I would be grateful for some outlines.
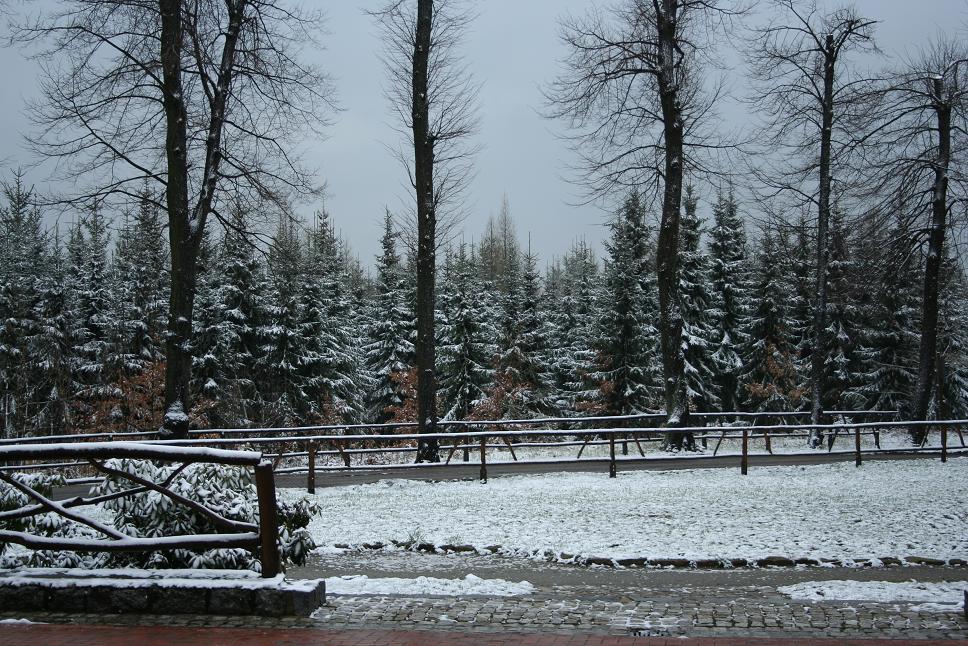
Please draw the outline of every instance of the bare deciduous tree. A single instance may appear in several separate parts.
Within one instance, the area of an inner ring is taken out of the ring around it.
[[[885,75],[886,81],[873,95],[874,99],[868,106],[870,151],[861,162],[870,173],[868,198],[872,200],[876,212],[886,219],[900,217],[909,236],[908,248],[925,247],[920,340],[917,379],[909,413],[915,419],[928,419],[935,385],[941,269],[945,256],[945,242],[954,216],[964,216],[968,202],[968,149],[968,48],[961,42],[942,40],[935,43],[916,60],[909,62],[904,68]],[[914,441],[920,444],[926,431],[917,428],[912,434]]]
[[[460,0],[395,0],[373,14],[377,18],[385,36],[386,48],[384,59],[389,78],[387,95],[398,118],[399,130],[410,145],[399,149],[396,155],[406,169],[413,189],[416,242],[416,326],[417,416],[419,433],[432,433],[437,429],[434,315],[436,262],[440,222],[460,208],[460,199],[472,173],[472,158],[476,149],[468,140],[477,128],[476,105],[477,87],[459,56],[458,47],[471,15]],[[422,440],[418,446],[416,462],[439,462],[437,440]]]
[[[811,382],[811,424],[821,424],[827,353],[823,339],[826,333],[828,246],[832,183],[836,172],[841,187],[849,184],[850,167],[845,160],[860,139],[851,133],[850,125],[863,107],[860,99],[870,82],[868,77],[855,74],[843,58],[852,50],[873,49],[872,30],[875,22],[860,16],[852,6],[820,15],[815,3],[804,3],[791,0],[772,0],[772,8],[782,11],[782,15],[766,26],[755,30],[755,45],[749,57],[758,89],[753,101],[765,121],[759,156],[763,167],[753,169],[759,191],[768,199],[780,197],[817,213],[815,283],[812,315]],[[820,431],[811,431],[809,442],[818,447],[822,439]]]
[[[293,141],[321,128],[333,106],[330,83],[315,67],[299,61],[300,48],[314,42],[321,16],[292,9],[280,0],[71,0],[17,28],[13,38],[40,46],[36,57],[42,65],[41,97],[30,109],[39,134],[29,140],[37,153],[56,162],[55,177],[76,186],[57,199],[62,204],[90,204],[137,199],[144,180],[154,183],[168,217],[172,270],[169,329],[166,341],[166,431],[180,437],[188,433],[193,309],[199,245],[210,215],[232,226],[220,212],[220,205],[274,202],[281,206],[294,194],[317,194],[312,176],[301,167]]]
[[[707,84],[701,72],[713,62],[716,35],[744,10],[739,3],[727,3],[714,0],[627,0],[605,12],[595,8],[583,17],[563,20],[562,37],[569,50],[563,73],[547,90],[548,116],[565,120],[570,128],[575,150],[581,161],[580,172],[591,198],[620,189],[650,187],[662,195],[656,262],[659,292],[660,338],[666,410],[670,427],[687,423],[689,412],[681,344],[682,321],[678,300],[679,228],[684,174],[698,175],[712,171],[712,153],[727,147],[722,138],[706,128],[720,93],[720,86]],[[691,436],[673,435],[672,442],[675,447],[692,444]]]

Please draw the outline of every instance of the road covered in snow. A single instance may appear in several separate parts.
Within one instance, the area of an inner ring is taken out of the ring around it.
[[[625,471],[613,480],[600,473],[561,473],[493,478],[486,485],[475,481],[430,482],[389,479],[378,483],[318,489],[316,497],[324,512],[309,527],[321,550],[332,550],[334,546],[395,545],[472,546],[480,551],[560,560],[650,558],[701,560],[758,559],[771,556],[852,561],[915,557],[946,560],[968,558],[968,510],[963,503],[968,485],[968,459],[954,459],[943,465],[937,459],[869,463],[860,468],[844,463],[794,467],[760,467],[744,478],[734,470]],[[307,495],[297,490],[282,490],[288,500]]]

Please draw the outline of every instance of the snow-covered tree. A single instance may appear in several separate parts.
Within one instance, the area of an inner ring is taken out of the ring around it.
[[[449,253],[446,264],[445,280],[442,286],[442,320],[439,330],[438,352],[440,380],[439,396],[444,420],[459,420],[468,418],[485,398],[493,377],[492,361],[495,354],[494,332],[483,302],[483,289],[480,280],[476,278],[473,259],[468,256],[465,244],[460,244],[456,252]]]
[[[749,317],[744,335],[746,343],[743,349],[744,369],[740,379],[747,406],[753,411],[786,411],[797,410],[803,406],[806,393],[799,387],[796,369],[796,349],[791,341],[790,321],[787,313],[790,297],[788,285],[778,269],[782,266],[782,251],[785,246],[777,230],[767,229],[762,234],[755,262],[753,293],[754,309]]]
[[[649,233],[644,221],[644,211],[639,194],[634,191],[628,194],[620,211],[610,224],[611,238],[606,244],[609,259],[604,271],[603,295],[601,299],[595,348],[597,352],[597,369],[588,376],[599,386],[597,405],[600,411],[607,414],[624,415],[644,412],[655,406],[660,398],[658,366],[654,273],[649,264]]]
[[[411,297],[406,288],[400,258],[396,250],[397,234],[394,230],[391,215],[387,212],[384,219],[384,233],[381,240],[382,252],[377,259],[376,292],[366,334],[366,344],[363,349],[365,366],[373,382],[367,394],[367,418],[378,423],[389,421],[391,415],[390,411],[405,405],[406,393],[401,384],[400,375],[412,369],[414,365],[414,342],[415,338],[414,315],[411,303]]]
[[[745,340],[742,327],[750,308],[746,239],[743,223],[738,213],[738,207],[732,192],[720,192],[713,210],[714,221],[709,243],[710,277],[714,309],[712,313],[713,347],[716,393],[724,411],[738,410],[741,400],[739,379],[743,366],[740,350]]]
[[[701,230],[697,210],[697,199],[690,184],[686,189],[680,235],[679,297],[683,322],[682,339],[687,395],[693,410],[704,412],[718,410],[719,402],[715,386],[716,368],[713,357],[715,334],[712,317],[714,313],[709,281],[709,258],[701,251]]]

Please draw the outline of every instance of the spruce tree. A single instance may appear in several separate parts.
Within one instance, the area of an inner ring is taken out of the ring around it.
[[[440,398],[445,420],[466,420],[485,399],[493,378],[494,334],[483,301],[482,283],[475,276],[473,259],[468,256],[465,245],[461,242],[456,253],[449,254],[442,292],[442,320],[438,350],[440,365]]]
[[[716,371],[713,357],[714,331],[712,316],[712,297],[709,287],[709,263],[707,257],[701,250],[701,230],[697,210],[697,199],[690,184],[686,188],[683,217],[680,224],[680,259],[679,282],[680,309],[683,321],[682,339],[687,395],[690,401],[690,408],[699,412],[710,412],[718,409],[719,403],[714,382]]]
[[[658,337],[655,326],[654,285],[649,261],[649,234],[644,221],[644,211],[638,192],[632,191],[626,198],[621,210],[611,223],[611,239],[605,244],[610,259],[604,270],[604,295],[597,327],[597,369],[588,376],[598,384],[599,392],[597,404],[600,411],[605,414],[626,415],[646,412],[657,403],[659,398],[657,341]]]
[[[746,238],[734,196],[731,192],[720,192],[713,210],[714,222],[710,237],[709,251],[710,261],[710,278],[713,301],[712,320],[713,340],[716,394],[724,411],[738,410],[742,401],[739,379],[743,366],[740,350],[745,341],[742,327],[750,308]]]
[[[805,392],[799,388],[795,362],[796,349],[791,340],[791,328],[787,310],[790,300],[788,285],[778,270],[782,265],[782,250],[785,246],[777,230],[767,229],[762,234],[754,268],[753,302],[755,307],[748,319],[744,336],[746,343],[743,349],[744,367],[740,380],[746,404],[750,410],[775,412],[796,410],[803,407]]]
[[[404,374],[413,369],[415,358],[414,353],[415,327],[410,295],[406,289],[400,258],[396,250],[397,233],[393,229],[392,219],[388,211],[384,219],[384,233],[381,240],[382,252],[377,261],[376,295],[374,299],[364,347],[364,363],[372,383],[367,394],[367,418],[379,424],[391,419],[392,411],[405,406],[408,394],[404,387]]]

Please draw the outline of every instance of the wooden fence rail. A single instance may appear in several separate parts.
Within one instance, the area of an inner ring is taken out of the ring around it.
[[[281,563],[276,537],[277,519],[273,467],[259,452],[193,447],[181,447],[128,442],[93,442],[72,444],[33,444],[0,446],[0,462],[38,461],[71,459],[88,465],[101,474],[127,480],[132,486],[113,493],[88,497],[79,496],[64,500],[54,500],[1,470],[0,481],[20,492],[32,502],[17,509],[0,512],[0,521],[21,519],[50,512],[93,529],[105,538],[54,538],[17,531],[0,529],[0,542],[20,544],[31,549],[84,552],[133,552],[178,549],[246,548],[259,550],[263,577],[271,577],[280,573]],[[149,491],[154,491],[195,512],[212,523],[219,533],[142,538],[132,537],[74,510]],[[255,524],[226,518],[202,504],[172,491],[170,487],[175,477],[193,462],[253,467],[255,477],[259,511],[259,523]],[[164,482],[155,482],[109,466],[106,461],[119,458],[162,461],[179,465]]]

